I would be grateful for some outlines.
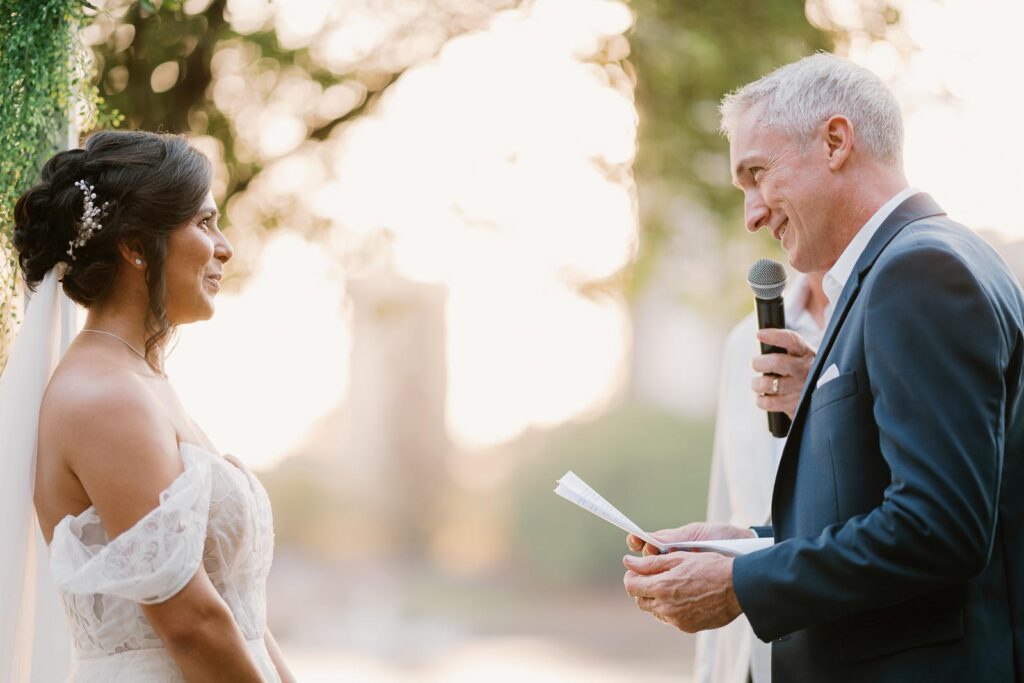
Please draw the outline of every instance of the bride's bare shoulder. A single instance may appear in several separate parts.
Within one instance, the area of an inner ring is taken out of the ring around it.
[[[43,438],[56,450],[69,454],[86,453],[93,447],[107,448],[121,435],[143,432],[170,439],[174,445],[174,430],[169,425],[159,402],[140,376],[132,370],[93,354],[76,354],[70,355],[58,366],[44,394],[40,414],[41,447]]]
[[[56,456],[74,475],[88,499],[97,510],[111,539],[128,528],[156,504],[160,493],[182,472],[183,466],[178,451],[176,433],[161,404],[138,374],[115,364],[61,363],[47,388],[40,414],[40,455]]]
[[[52,413],[54,427],[85,418],[115,421],[124,416],[120,413],[129,413],[145,408],[151,397],[136,374],[125,368],[104,362],[100,359],[80,358],[68,363],[61,363],[55,371],[43,396],[41,418]],[[74,424],[67,424],[72,429]]]

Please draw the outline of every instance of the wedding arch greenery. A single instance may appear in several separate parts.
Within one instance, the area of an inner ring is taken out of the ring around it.
[[[78,31],[86,20],[85,10],[91,6],[82,0],[0,0],[0,368],[4,366],[10,336],[17,321],[17,313],[14,301],[17,278],[16,258],[11,241],[13,207],[17,197],[34,182],[43,161],[67,144],[69,123],[76,114],[95,124],[101,99],[92,81],[93,71],[89,53],[79,43]],[[118,112],[103,114],[104,122],[116,123]]]

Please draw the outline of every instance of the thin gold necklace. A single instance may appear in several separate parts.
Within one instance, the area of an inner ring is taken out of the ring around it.
[[[116,334],[101,330],[89,328],[83,328],[80,332],[91,332],[103,334],[116,338],[127,346],[133,352],[149,364],[148,358],[123,338]],[[166,378],[166,374],[160,369],[156,370],[161,376]]]

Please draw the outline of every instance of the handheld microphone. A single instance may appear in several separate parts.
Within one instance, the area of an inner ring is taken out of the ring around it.
[[[754,294],[759,329],[774,328],[785,329],[785,317],[783,295],[787,279],[785,267],[777,261],[761,258],[753,264],[748,273],[748,282]],[[786,437],[791,425],[791,419],[783,412],[768,412],[768,423],[771,434],[776,437]],[[761,342],[761,350],[763,354],[776,353],[786,353],[785,349]]]

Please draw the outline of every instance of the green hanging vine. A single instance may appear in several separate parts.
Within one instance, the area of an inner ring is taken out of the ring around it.
[[[93,67],[89,53],[79,40],[78,32],[87,20],[86,10],[93,7],[82,0],[0,0],[0,370],[5,363],[10,340],[18,318],[15,303],[18,275],[16,256],[11,243],[13,206],[17,197],[35,182],[42,163],[54,153],[67,145],[69,124],[75,117],[82,128],[118,124],[118,112],[101,113],[98,107],[103,102],[92,83]]]

